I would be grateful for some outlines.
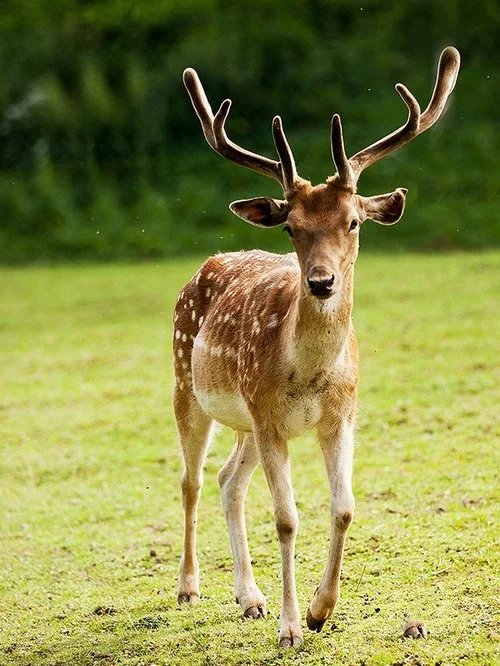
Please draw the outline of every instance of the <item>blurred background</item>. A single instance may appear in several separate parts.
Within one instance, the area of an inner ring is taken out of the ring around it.
[[[365,224],[362,244],[373,250],[439,250],[487,248],[500,243],[496,204],[499,187],[498,96],[500,5],[496,0],[420,0],[396,2],[377,0],[262,0],[252,3],[230,0],[153,1],[3,0],[0,16],[0,262],[19,263],[61,260],[141,259],[260,246],[280,250],[289,246],[282,233],[257,230],[236,219],[226,208],[231,200],[259,195],[281,196],[277,184],[222,160],[208,148],[180,78],[186,66],[197,68],[214,108],[227,96],[234,101],[227,128],[231,137],[247,148],[274,157],[271,130],[272,115],[281,114],[301,175],[319,183],[332,173],[328,127],[334,111],[342,115],[348,155],[397,128],[406,118],[406,108],[393,88],[398,80],[407,84],[425,108],[432,90],[438,56],[444,45],[455,45],[462,54],[462,70],[447,114],[434,128],[367,171],[360,181],[360,192],[368,196],[404,186],[409,188],[408,208],[403,222],[392,230]]]

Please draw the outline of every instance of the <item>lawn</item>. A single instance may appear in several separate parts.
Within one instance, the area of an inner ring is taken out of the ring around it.
[[[335,614],[319,635],[306,631],[304,647],[296,653],[277,649],[277,617],[280,597],[279,556],[268,492],[260,469],[256,473],[248,498],[249,536],[257,581],[268,599],[269,617],[263,621],[244,621],[234,601],[230,550],[215,477],[231,446],[232,434],[223,429],[209,455],[199,520],[199,549],[203,599],[194,609],[176,609],[176,579],[181,545],[180,460],[171,405],[172,383],[170,344],[172,307],[179,287],[196,270],[196,260],[153,264],[0,269],[0,516],[2,527],[0,558],[0,665],[151,665],[312,664],[495,664],[500,660],[495,621],[498,604],[498,497],[496,493],[498,389],[498,307],[500,253],[481,254],[361,256],[357,265],[355,320],[361,350],[362,370],[354,481],[357,509],[347,542],[341,598]],[[299,598],[304,615],[326,559],[328,540],[328,491],[321,456],[311,433],[291,443],[294,482],[301,523],[296,555]],[[407,617],[423,620],[429,633],[425,640],[401,639],[401,627]]]

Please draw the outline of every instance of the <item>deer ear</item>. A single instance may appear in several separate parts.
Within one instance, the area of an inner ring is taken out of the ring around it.
[[[407,190],[406,188],[397,188],[394,192],[377,196],[367,197],[361,197],[366,217],[381,224],[390,225],[397,223],[401,218],[404,212]]]
[[[289,202],[266,197],[259,197],[251,199],[243,200],[232,202],[229,207],[233,213],[242,219],[254,225],[262,227],[272,227],[284,223],[286,220],[290,209]]]

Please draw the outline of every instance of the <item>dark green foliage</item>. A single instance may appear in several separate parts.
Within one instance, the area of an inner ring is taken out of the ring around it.
[[[390,231],[365,225],[363,243],[370,248],[469,248],[496,245],[500,240],[494,207],[498,191],[498,121],[494,95],[498,78],[498,36],[500,7],[492,0],[423,0],[401,3],[312,0],[292,3],[281,0],[263,0],[252,5],[234,0],[194,0],[186,3],[118,0],[80,2],[76,0],[16,2],[6,0],[0,16],[0,138],[0,260],[9,262],[63,258],[149,257],[257,246],[284,250],[288,243],[277,230],[265,233],[236,220],[226,208],[230,200],[262,194],[280,195],[273,183],[223,161],[208,149],[181,83],[181,71],[188,65],[198,69],[214,106],[229,95],[234,101],[228,126],[232,137],[247,147],[272,156],[271,117],[280,112],[302,175],[320,183],[334,169],[329,154],[329,122],[333,112],[342,113],[347,149],[350,154],[399,126],[407,113],[392,86],[404,80],[425,106],[430,95],[436,60],[442,47],[451,43],[461,50],[463,66],[448,114],[429,132],[367,172],[359,185],[363,194],[381,193],[402,185],[410,189],[405,221]]]

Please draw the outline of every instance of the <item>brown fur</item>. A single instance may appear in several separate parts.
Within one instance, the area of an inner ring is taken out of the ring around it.
[[[193,397],[193,374],[198,389],[222,393],[241,393],[254,417],[272,419],[277,432],[286,437],[286,430],[275,414],[295,408],[292,401],[312,392],[321,395],[322,413],[353,412],[358,370],[356,340],[351,321],[352,299],[352,266],[357,254],[357,236],[348,238],[344,222],[334,225],[335,215],[350,220],[348,213],[350,204],[342,200],[354,196],[341,191],[339,195],[333,185],[313,187],[306,183],[294,198],[293,212],[289,216],[290,223],[295,223],[298,254],[276,255],[261,251],[221,254],[209,258],[179,295],[174,316],[174,349],[176,384],[176,409],[180,418]],[[341,275],[348,273],[337,308],[331,310],[305,291],[302,274],[319,262],[332,264],[332,253]],[[302,367],[297,369],[289,357],[291,341],[295,341]],[[342,363],[334,363],[347,337],[349,341]],[[194,340],[202,341],[193,353]],[[291,373],[298,376],[292,381],[288,380]],[[343,248],[345,256],[338,256]]]

